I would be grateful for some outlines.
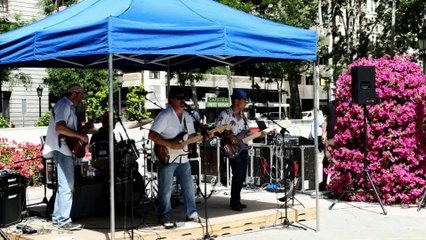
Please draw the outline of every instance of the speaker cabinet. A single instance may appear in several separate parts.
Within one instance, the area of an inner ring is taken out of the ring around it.
[[[21,221],[21,209],[21,186],[17,186],[10,188],[4,189],[0,189],[0,227],[4,228],[17,223]]]
[[[352,67],[351,71],[352,81],[352,94],[353,102],[362,105],[370,105],[375,103],[375,66],[355,66],[357,67]]]

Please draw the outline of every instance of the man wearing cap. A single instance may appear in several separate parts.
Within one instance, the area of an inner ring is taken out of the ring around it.
[[[173,177],[175,176],[180,183],[182,188],[182,193],[186,210],[186,220],[202,224],[205,220],[200,218],[196,208],[194,187],[191,172],[191,168],[187,154],[183,153],[174,159],[170,159],[168,163],[158,162],[158,199],[159,203],[158,212],[158,219],[159,223],[165,225],[171,222],[171,200]],[[177,140],[173,140],[179,133],[186,132],[190,136],[195,133],[193,120],[189,113],[185,111],[185,93],[183,88],[172,88],[169,93],[168,98],[168,107],[160,112],[156,117],[149,132],[148,138],[157,144],[172,149],[184,149],[182,143]]]
[[[232,104],[230,108],[225,110],[220,113],[217,122],[218,126],[226,124],[231,127],[231,131],[223,134],[221,136],[229,139],[234,144],[238,143],[238,139],[236,137],[241,131],[247,131],[250,136],[248,120],[244,114],[245,107],[248,99],[246,91],[241,89],[234,89],[231,98]],[[231,193],[230,204],[230,209],[237,211],[242,211],[243,208],[247,208],[246,204],[241,203],[241,190],[246,177],[249,160],[248,150],[243,150],[234,158],[229,158],[232,171]],[[266,135],[263,131],[261,137]]]
[[[85,91],[79,84],[71,84],[67,89],[64,96],[57,102],[52,110],[46,136],[45,145],[43,151],[43,157],[52,157],[56,164],[58,187],[56,194],[52,219],[53,225],[58,225],[60,229],[69,230],[77,230],[81,228],[81,224],[74,224],[70,217],[73,198],[74,182],[74,161],[75,157],[70,149],[66,144],[64,136],[77,138],[83,142],[88,143],[88,135],[77,132],[77,128],[79,122],[75,112],[77,105],[81,103],[85,96]]]

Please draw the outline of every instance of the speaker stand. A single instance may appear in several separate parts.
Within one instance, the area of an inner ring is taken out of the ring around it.
[[[364,107],[364,156],[363,169],[362,171],[367,178],[371,185],[374,191],[376,197],[382,209],[384,215],[387,215],[387,211],[385,209],[381,199],[379,193],[377,186],[373,182],[368,169],[367,166],[367,114],[367,109],[365,104]],[[329,208],[329,210],[332,210],[333,206],[338,202],[339,202],[342,197],[348,192],[349,192],[352,187],[354,183],[360,179],[362,173],[359,173],[356,177],[347,188],[346,188]]]
[[[425,198],[426,198],[426,190],[425,188],[421,201],[419,203],[417,211],[421,211],[419,210],[423,207]]]

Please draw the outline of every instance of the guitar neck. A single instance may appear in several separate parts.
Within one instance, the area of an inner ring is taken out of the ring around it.
[[[257,132],[249,136],[248,136],[243,139],[242,140],[243,143],[246,144],[252,140],[261,136],[262,132],[266,132],[267,133],[273,130],[272,128],[268,128],[262,131],[258,132]]]
[[[197,135],[189,138],[186,141],[182,142],[183,147],[184,146],[198,142],[202,140],[204,136],[198,133]],[[208,131],[207,134],[210,136],[217,132],[224,132],[222,131],[226,130],[230,128],[227,126],[220,126]]]

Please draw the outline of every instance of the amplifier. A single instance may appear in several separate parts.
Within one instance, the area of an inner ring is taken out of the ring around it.
[[[19,174],[9,173],[0,173],[0,190],[4,190],[15,187],[19,187],[20,185],[21,176]]]
[[[21,221],[21,188],[18,184],[18,186],[9,188],[4,190],[0,190],[0,227],[4,228],[17,223]]]

